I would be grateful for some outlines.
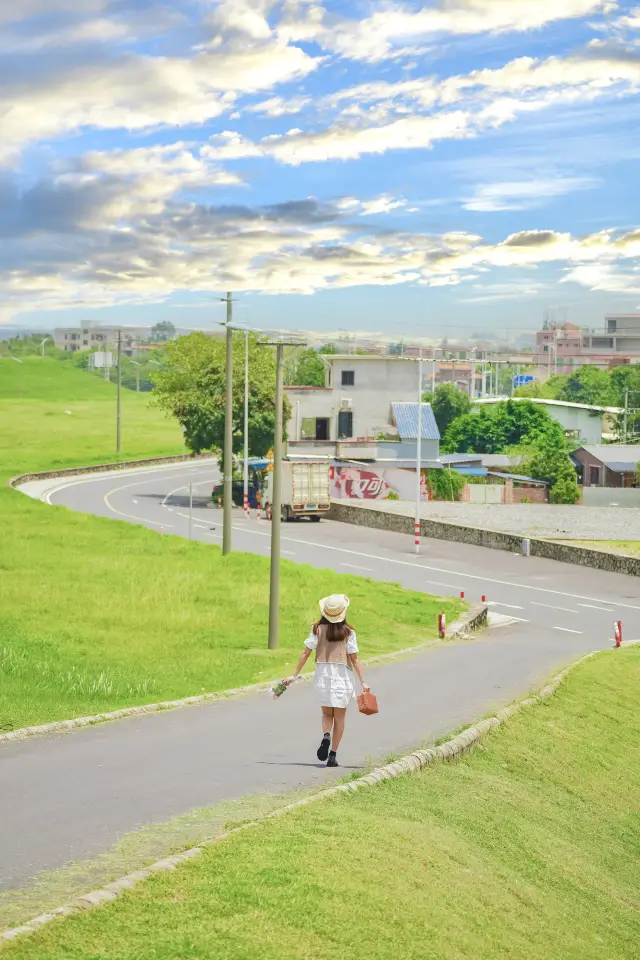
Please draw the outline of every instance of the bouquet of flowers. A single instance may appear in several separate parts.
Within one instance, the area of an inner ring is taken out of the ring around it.
[[[297,678],[293,678],[295,679],[289,680],[284,679],[277,681],[271,689],[271,696],[273,700],[280,698],[283,694],[288,688]]]

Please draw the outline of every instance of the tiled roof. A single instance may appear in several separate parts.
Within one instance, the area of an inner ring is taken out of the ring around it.
[[[397,427],[400,438],[404,440],[417,438],[418,430],[418,403],[404,402],[391,403],[393,419]],[[423,440],[440,440],[440,435],[430,403],[422,403],[422,427],[421,434]]]

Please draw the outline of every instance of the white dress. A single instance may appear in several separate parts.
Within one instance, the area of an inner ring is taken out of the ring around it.
[[[355,673],[348,665],[340,663],[316,663],[315,672],[315,686],[322,706],[342,708],[346,708],[355,695]],[[353,630],[347,639],[347,654],[358,654],[358,648],[356,635]],[[314,635],[313,628],[304,645],[311,650],[315,650],[319,639]]]

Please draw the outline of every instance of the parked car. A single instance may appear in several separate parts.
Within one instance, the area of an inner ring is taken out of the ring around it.
[[[242,507],[244,504],[244,485],[242,480],[232,480],[232,500],[234,505]],[[257,509],[258,505],[257,495],[258,489],[255,484],[250,482],[248,489],[249,504],[252,509]],[[224,494],[223,483],[221,482],[214,485],[212,491],[212,498],[214,505],[217,505],[219,499],[222,500]]]

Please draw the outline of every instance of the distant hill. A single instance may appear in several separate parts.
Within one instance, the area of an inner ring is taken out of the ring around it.
[[[22,399],[42,401],[69,401],[115,399],[116,385],[103,379],[90,375],[66,361],[32,356],[22,358],[22,365],[12,358],[0,357],[0,399],[20,399],[20,381],[22,375]]]

